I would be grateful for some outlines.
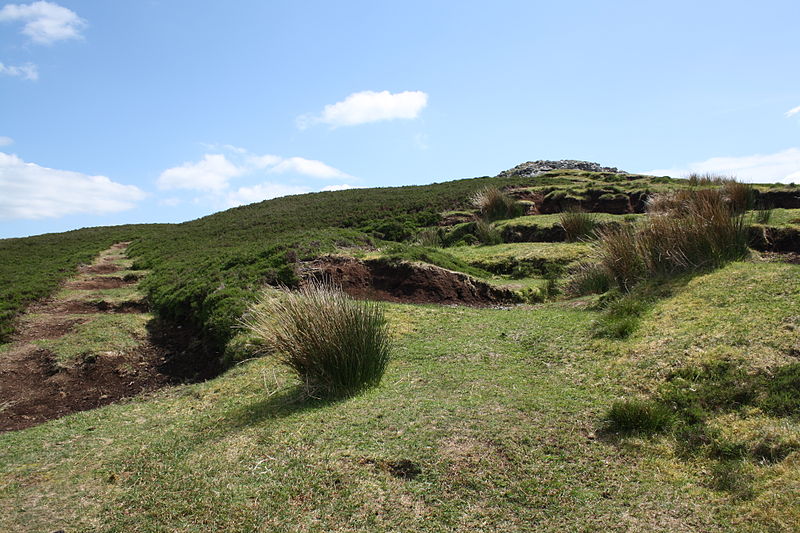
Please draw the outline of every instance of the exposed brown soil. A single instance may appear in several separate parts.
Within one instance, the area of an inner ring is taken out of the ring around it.
[[[337,256],[326,256],[305,265],[302,274],[305,279],[328,279],[341,286],[344,291],[355,298],[411,303],[462,304],[476,306],[489,306],[516,301],[515,295],[512,291],[495,287],[462,273],[447,270],[436,266],[399,261],[391,261],[380,259],[364,261],[349,257]]]
[[[149,337],[131,350],[96,353],[65,365],[58,365],[55,354],[31,342],[37,340],[58,338],[68,333],[77,325],[91,321],[91,317],[73,316],[116,312],[143,313],[147,311],[145,303],[139,301],[117,302],[70,300],[57,300],[51,298],[32,305],[19,321],[9,350],[0,354],[0,432],[25,428],[75,412],[94,408],[143,393],[186,378],[208,378],[217,368],[197,367],[196,348],[189,335],[179,332],[176,336],[162,324],[154,321],[148,326]],[[67,288],[85,291],[134,285],[136,280],[125,281],[121,278],[100,278],[91,274],[116,272],[122,268],[114,261],[124,254],[127,243],[120,243],[111,248],[118,254],[104,256],[93,265],[80,268],[79,278],[63,284]],[[182,348],[176,347],[177,340],[183,344]]]
[[[755,226],[750,228],[750,246],[756,250],[769,252],[792,253],[800,253],[800,231],[794,228],[788,227],[765,227]]]
[[[153,346],[146,343],[134,350],[123,352],[109,352],[63,369],[56,364],[53,353],[31,344],[24,344],[4,354],[0,370],[0,405],[4,406],[0,420],[0,431],[16,430],[28,427],[75,412],[94,408],[155,389],[169,382],[169,377],[156,370],[164,361],[164,356]]]

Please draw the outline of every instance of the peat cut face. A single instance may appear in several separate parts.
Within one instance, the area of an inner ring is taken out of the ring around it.
[[[437,266],[400,261],[392,261],[380,259],[362,261],[354,258],[334,256],[327,256],[305,265],[303,275],[304,279],[328,280],[340,286],[350,297],[408,303],[459,304],[477,306],[488,306],[514,302],[518,299],[512,291],[495,287],[462,273],[448,270]]]

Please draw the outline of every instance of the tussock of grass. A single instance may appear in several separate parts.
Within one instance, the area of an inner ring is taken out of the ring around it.
[[[559,223],[564,230],[566,235],[567,242],[574,242],[588,238],[592,235],[597,225],[597,223],[593,214],[584,212],[577,210],[564,211],[560,216]]]
[[[519,216],[523,213],[523,207],[520,203],[497,188],[492,186],[489,186],[475,193],[471,199],[471,203],[478,211],[481,218],[489,222],[497,220],[512,218]]]
[[[497,245],[503,242],[503,241],[500,231],[490,222],[484,219],[480,219],[475,222],[474,230],[475,236],[480,243],[486,245]]]
[[[278,296],[271,292],[249,311],[246,321],[247,328],[273,353],[298,376],[305,394],[313,398],[333,398],[351,395],[379,384],[390,356],[390,337],[382,308],[377,303],[353,300],[338,288],[328,284],[313,282],[295,292],[285,290]]]
[[[598,240],[595,252],[598,268],[605,270],[622,290],[627,291],[644,279],[673,276],[721,266],[728,262],[744,258],[748,253],[748,230],[743,213],[749,186],[740,187],[736,182],[727,182],[726,189],[682,190],[667,198],[670,202],[658,203],[652,214],[639,225],[603,228],[597,231]],[[579,288],[582,283],[576,282],[573,286]]]
[[[644,400],[625,400],[614,402],[606,417],[606,429],[612,432],[625,433],[653,434],[669,428],[673,420],[672,412],[660,403]]]

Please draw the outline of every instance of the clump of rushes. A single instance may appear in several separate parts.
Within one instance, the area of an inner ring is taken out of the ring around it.
[[[250,309],[245,322],[247,328],[262,342],[262,350],[273,354],[297,375],[307,397],[325,399],[347,397],[379,384],[390,357],[390,337],[382,307],[375,302],[353,300],[338,287],[326,282],[312,281],[298,291],[283,290],[276,296],[274,292],[264,294],[259,302]]]
[[[635,284],[644,279],[659,276],[669,276],[721,266],[727,262],[745,258],[748,253],[748,231],[742,209],[748,204],[748,186],[729,181],[722,188],[684,191],[663,197],[650,204],[649,217],[639,226],[624,225],[596,230],[598,240],[595,249],[596,262],[622,290],[629,291]],[[582,283],[573,283],[579,287]]]
[[[569,210],[561,213],[559,220],[561,226],[565,231],[567,242],[573,242],[590,237],[593,233],[596,226],[596,220],[593,214],[577,210]]]
[[[768,208],[762,207],[756,211],[755,216],[755,222],[758,224],[767,225],[771,220],[773,213],[773,208]]]
[[[475,236],[480,243],[486,245],[494,245],[502,243],[502,236],[499,230],[491,223],[483,219],[478,219],[475,223],[474,230],[475,232]]]
[[[502,191],[495,187],[489,186],[477,192],[472,196],[471,201],[472,205],[478,210],[481,218],[487,221],[492,221],[516,217],[521,215],[523,211],[523,205]]]
[[[442,247],[443,244],[442,233],[440,229],[431,227],[432,228],[425,228],[417,234],[416,243],[422,246],[433,247]]]

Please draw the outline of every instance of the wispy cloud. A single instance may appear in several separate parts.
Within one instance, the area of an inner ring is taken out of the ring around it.
[[[791,109],[785,113],[786,118],[787,117],[791,117],[795,115],[800,114],[800,105],[796,107]]]
[[[34,81],[38,80],[38,70],[35,64],[28,63],[20,66],[6,65],[0,62],[0,74]]]
[[[0,21],[16,22],[24,22],[22,33],[38,44],[51,44],[60,40],[77,39],[82,38],[81,30],[88,24],[74,12],[69,9],[54,3],[45,1],[38,1],[28,4],[7,4],[0,11]]]
[[[326,124],[332,127],[349,126],[396,119],[416,119],[428,103],[428,95],[421,91],[406,91],[392,94],[388,91],[363,91],[351,94],[342,101],[332,104],[326,105],[321,113],[317,115],[309,114],[297,118],[297,125],[301,130],[318,123]]]
[[[0,219],[33,219],[50,218],[73,214],[106,214],[130,209],[146,196],[144,192],[135,186],[117,183],[104,176],[92,176],[76,172],[49,168],[26,162],[15,155],[0,152],[0,189],[3,193],[0,197]]]
[[[0,136],[0,146],[6,146],[10,145],[14,143],[14,139],[10,137],[4,136]]]
[[[687,164],[686,166],[666,169],[657,169],[645,172],[651,175],[666,175],[674,177],[682,177],[694,172],[699,173],[709,173],[733,176],[743,181],[760,183],[781,182],[785,183],[800,182],[800,148],[790,148],[785,150],[771,154],[759,154],[735,157],[713,157],[706,160]]]

